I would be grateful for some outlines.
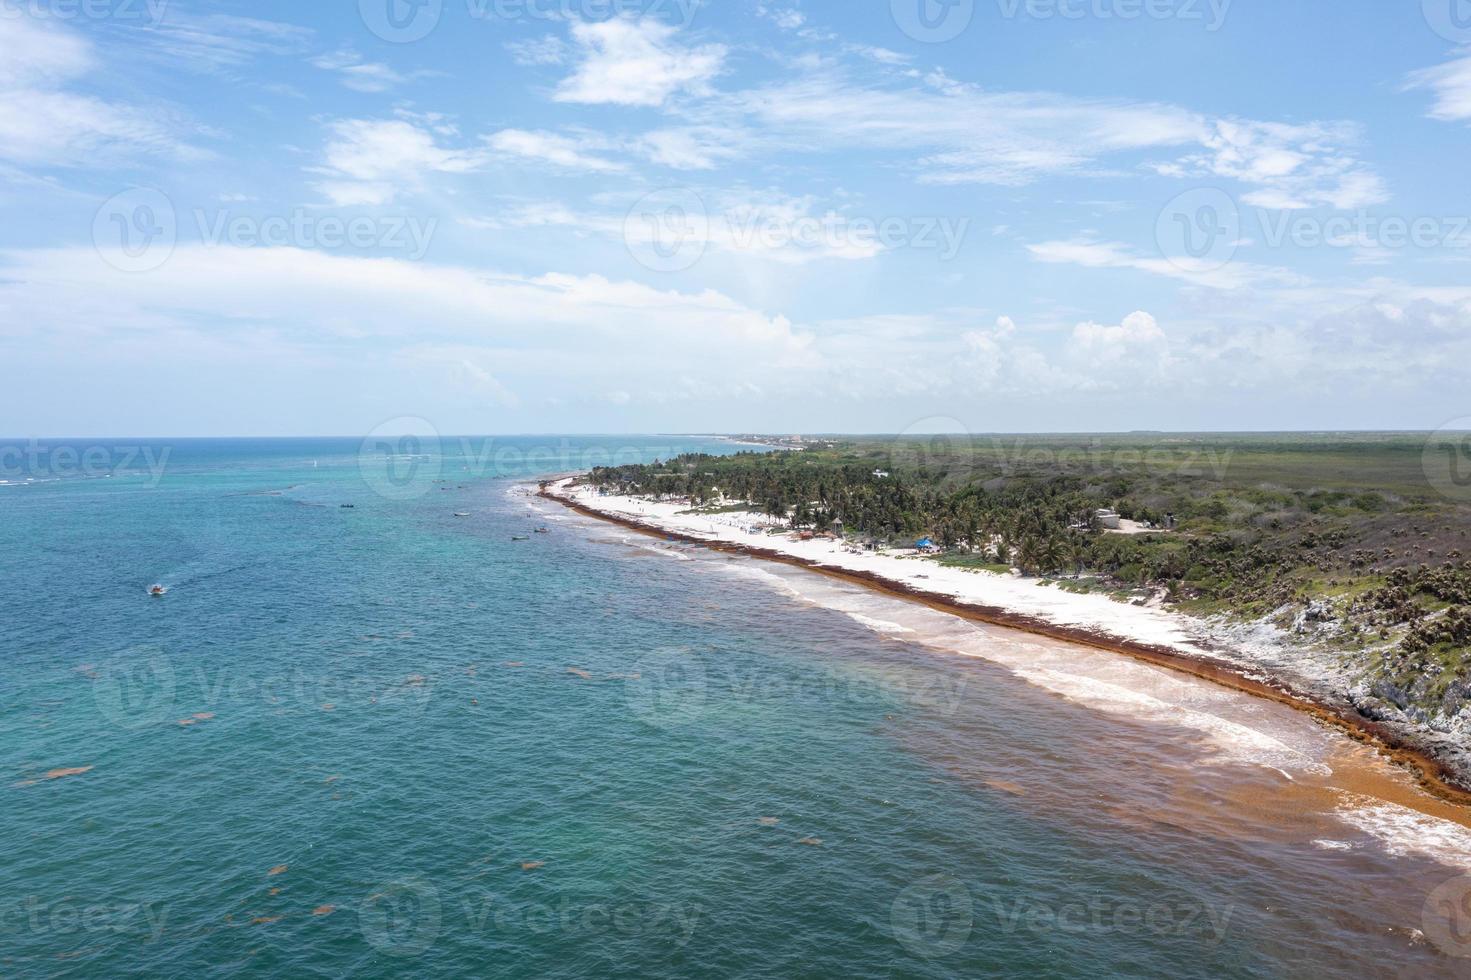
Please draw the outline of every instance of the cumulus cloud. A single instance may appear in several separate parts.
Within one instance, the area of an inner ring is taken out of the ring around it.
[[[581,60],[572,75],[562,81],[554,96],[557,101],[574,103],[658,107],[680,92],[702,94],[708,90],[708,82],[720,72],[728,50],[721,44],[686,46],[676,40],[677,29],[656,20],[617,18],[601,22],[574,22],[571,29]]]
[[[967,330],[960,335],[962,350],[951,360],[955,384],[978,383],[1000,391],[1030,396],[1070,390],[1119,389],[1128,386],[1167,386],[1179,380],[1171,377],[1172,360],[1169,339],[1152,314],[1137,310],[1115,325],[1086,321],[1076,324],[1060,348],[1048,349],[1039,339],[1021,332],[1010,316],[997,317],[994,328]]]
[[[1103,325],[1090,321],[1081,322],[1073,329],[1072,340],[1084,351],[1091,355],[1113,358],[1127,354],[1141,347],[1159,344],[1165,340],[1165,336],[1154,317],[1147,312],[1136,311],[1123,319],[1119,325]]]
[[[1202,391],[1238,390],[1276,393],[1285,388],[1371,396],[1389,390],[1424,392],[1431,387],[1454,391],[1467,382],[1471,357],[1471,289],[1428,290],[1385,281],[1355,297],[1315,291],[1302,295],[1267,296],[1237,322],[1207,321],[1168,330],[1150,312],[1136,311],[1115,324],[1084,320],[1065,332],[1061,347],[1050,346],[1044,337],[1057,329],[1022,331],[1003,316],[992,329],[969,329],[960,335],[960,349],[943,359],[950,367],[949,379],[959,390],[968,384],[1011,397],[1045,399],[1071,391],[1134,392],[1157,408],[1162,392],[1182,399]]]
[[[1144,311],[1134,311],[1117,324],[1101,324],[1090,320],[1078,323],[1074,328],[1060,360],[1078,379],[1079,387],[1119,387],[1147,384],[1170,386],[1185,381],[1176,375],[1170,340],[1153,315]]]
[[[1349,124],[1322,124],[1294,125],[1226,119],[1214,121],[1211,131],[1200,138],[1206,152],[1185,157],[1181,168],[1184,173],[1217,176],[1239,181],[1249,187],[1242,200],[1249,205],[1272,209],[1301,209],[1324,206],[1346,211],[1382,203],[1388,197],[1382,179],[1348,150],[1361,139],[1359,127]]]
[[[333,203],[343,205],[388,203],[403,189],[418,190],[429,174],[462,174],[474,171],[485,163],[484,154],[477,150],[454,149],[441,145],[437,137],[452,134],[454,128],[443,125],[425,126],[422,119],[401,118],[389,120],[340,120],[330,125],[331,138],[326,149],[324,164],[317,170],[328,178],[317,185]]]

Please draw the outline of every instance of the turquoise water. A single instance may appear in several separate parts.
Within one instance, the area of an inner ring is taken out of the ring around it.
[[[983,660],[943,657],[807,596],[751,573],[750,562],[632,537],[516,493],[528,475],[728,443],[650,438],[404,443],[392,459],[347,440],[171,442],[132,457],[121,441],[92,456],[0,460],[0,592],[7,596],[0,662],[0,745],[5,851],[0,863],[0,975],[190,974],[572,976],[1312,976],[1394,968],[1402,975],[1455,976],[1458,961],[1419,934],[1424,895],[1455,872],[1335,826],[1344,848],[1315,849],[1291,821],[1248,805],[1268,790],[1261,766],[1224,769],[1183,794],[1204,752],[1197,732],[1139,725],[1059,697]]]

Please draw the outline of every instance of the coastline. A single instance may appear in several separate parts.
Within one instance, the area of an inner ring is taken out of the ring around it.
[[[699,545],[709,549],[791,565],[931,607],[962,618],[1099,649],[1186,674],[1308,713],[1316,720],[1378,750],[1380,754],[1412,773],[1423,790],[1444,801],[1471,806],[1471,771],[1442,759],[1412,732],[1365,717],[1356,710],[1347,697],[1308,687],[1243,655],[1224,660],[1216,642],[1193,637],[1184,617],[1162,609],[1125,605],[1100,596],[1084,596],[1049,588],[993,573],[943,570],[924,565],[925,573],[899,571],[899,564],[912,559],[881,555],[859,555],[874,568],[856,567],[857,559],[833,558],[839,551],[821,552],[825,544],[761,537],[765,546],[742,540],[734,528],[683,513],[680,505],[571,490],[574,477],[562,476],[541,482],[538,494],[573,511],[647,535]]]

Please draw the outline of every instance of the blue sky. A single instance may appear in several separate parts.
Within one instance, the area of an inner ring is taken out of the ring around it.
[[[1243,0],[343,0],[321,3],[112,0],[0,0],[0,429],[12,435],[360,434],[409,416],[447,433],[705,431],[1082,431],[1140,429],[1435,428],[1466,417],[1471,309],[1471,1],[1289,3]]]

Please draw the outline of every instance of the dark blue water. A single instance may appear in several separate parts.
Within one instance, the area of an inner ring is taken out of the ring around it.
[[[1354,851],[1311,850],[1250,804],[1259,776],[1226,774],[1246,795],[1176,793],[1191,752],[1144,754],[1168,736],[1065,701],[983,661],[941,658],[731,567],[741,561],[636,539],[515,492],[528,476],[692,449],[731,450],[707,439],[563,440],[307,440],[72,443],[75,454],[13,441],[0,486],[0,778],[0,976],[220,975],[243,971],[299,976],[1311,976],[1379,968],[1407,975],[1455,975],[1455,959],[1417,933],[1423,896],[1451,871],[1354,844]],[[1194,824],[1148,819],[1171,808],[1222,813]]]

